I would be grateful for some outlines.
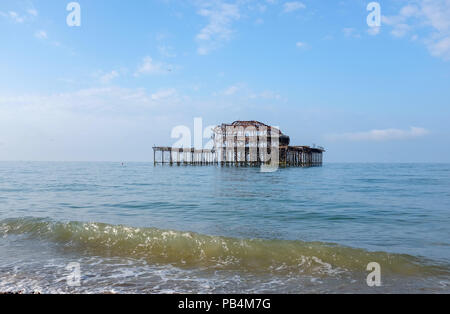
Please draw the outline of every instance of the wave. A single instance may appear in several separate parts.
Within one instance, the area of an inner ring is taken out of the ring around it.
[[[0,236],[21,235],[31,239],[46,240],[80,252],[98,256],[142,259],[153,264],[170,264],[174,266],[187,268],[202,267],[213,270],[233,270],[258,272],[315,274],[338,274],[345,271],[367,273],[366,268],[369,263],[376,262],[380,264],[383,272],[407,276],[420,276],[449,275],[448,266],[433,264],[429,261],[408,255],[383,252],[370,252],[365,250],[318,242],[311,242],[280,240],[246,239],[204,235],[196,233],[152,228],[140,228],[100,223],[72,222],[63,223],[48,219],[30,218],[0,220]]]

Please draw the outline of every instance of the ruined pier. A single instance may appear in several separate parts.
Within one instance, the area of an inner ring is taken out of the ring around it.
[[[233,166],[259,166],[265,164],[275,164],[281,166],[304,167],[313,167],[322,166],[323,162],[323,154],[326,150],[321,147],[299,146],[290,146],[290,140],[289,136],[285,135],[277,128],[255,121],[237,121],[231,124],[224,124],[216,127],[213,131],[214,148],[210,149],[180,148],[155,146],[153,148],[155,164],[183,165],[210,165]]]

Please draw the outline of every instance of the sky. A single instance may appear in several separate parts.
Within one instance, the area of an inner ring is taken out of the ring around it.
[[[107,0],[79,0],[80,25],[69,26],[78,20],[66,9],[70,1],[56,0],[0,0],[0,160],[59,161],[152,161],[152,145],[170,146],[178,140],[172,137],[173,128],[184,125],[194,131],[194,118],[202,118],[203,127],[239,120],[258,120],[281,128],[294,145],[318,145],[326,147],[325,162],[450,162],[450,0],[400,0],[378,1],[381,9],[381,26],[368,26],[368,1],[356,0],[331,1],[327,0],[284,1],[280,0]]]

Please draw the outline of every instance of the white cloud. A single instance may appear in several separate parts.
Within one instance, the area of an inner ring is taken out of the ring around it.
[[[243,17],[247,18],[251,17],[256,25],[264,24],[264,20],[261,15],[265,14],[268,10],[269,6],[276,4],[279,0],[265,0],[264,4],[262,0],[236,0],[232,1],[222,0],[192,0],[197,8],[197,14],[207,19],[207,24],[198,33],[195,37],[197,44],[197,53],[201,55],[206,55],[220,48],[226,43],[232,40],[236,33],[236,29],[232,26]],[[288,13],[305,7],[304,4],[298,1],[293,1],[285,4],[284,8]]]
[[[299,48],[305,48],[309,45],[305,44],[307,43],[301,42],[300,41],[296,43],[296,47]]]
[[[0,11],[0,17],[2,17],[10,19],[14,22],[20,24],[30,20],[33,18],[38,16],[38,11],[34,9],[30,9],[26,11],[28,13],[20,14],[15,11],[11,11],[5,12]]]
[[[434,31],[426,42],[426,44],[430,52],[433,56],[440,57],[446,60],[450,60],[450,0],[423,0],[422,7],[422,12],[425,17],[425,20],[430,26],[434,28]]]
[[[168,66],[163,63],[159,62],[155,62],[150,56],[146,56],[143,60],[141,64],[136,71],[134,75],[136,77],[143,75],[150,75],[166,73],[168,72]]]
[[[105,74],[101,75],[99,79],[101,83],[106,84],[108,84],[116,78],[120,77],[119,76],[119,73],[116,71],[114,70],[110,72]]]
[[[391,32],[392,35],[396,37],[402,37],[404,36],[410,31],[411,27],[407,24],[401,23],[403,24],[397,24]]]
[[[35,37],[39,39],[47,39],[48,37],[47,33],[45,32],[47,31],[42,30],[38,30],[40,31],[35,32]]]
[[[418,12],[416,7],[408,6],[401,10],[399,15],[395,16],[382,16],[382,23],[392,27],[391,34],[396,37],[402,37],[406,35],[411,29],[410,25],[406,23],[408,18],[411,17],[411,14],[416,14],[413,12]]]
[[[10,11],[9,10],[8,15],[11,19],[17,23],[23,23],[25,20],[25,18],[19,15],[17,12],[13,11]]]
[[[102,88],[93,88],[83,89],[73,92],[51,94],[49,95],[25,95],[6,97],[8,96],[0,96],[0,109],[9,108],[12,110],[18,110],[18,108],[33,108],[44,111],[53,110],[76,112],[84,111],[88,114],[92,114],[98,111],[125,113],[137,109],[141,109],[146,110],[155,106],[155,101],[170,100],[173,104],[178,100],[172,97],[176,95],[176,89],[171,89],[161,90],[151,94],[142,88],[100,87]]]
[[[173,88],[169,88],[171,89],[167,89],[161,90],[156,92],[151,95],[151,99],[154,101],[158,101],[173,97],[174,96],[176,95],[176,90]]]
[[[333,141],[384,141],[401,140],[405,140],[417,138],[425,136],[429,134],[430,132],[424,128],[412,127],[408,130],[394,129],[390,129],[374,130],[363,132],[346,133],[338,134],[331,134],[326,136],[327,139]]]
[[[421,30],[426,33],[423,42],[433,56],[441,58],[445,60],[450,60],[450,0],[418,0],[415,5],[409,4],[402,7],[398,14],[393,16],[382,16],[382,23],[392,27],[391,34],[396,37],[402,37],[415,30]],[[417,39],[417,33],[411,36]]]
[[[441,32],[448,32],[450,28],[450,0],[422,0],[421,8],[421,12],[426,18],[426,22],[438,31]]]
[[[292,1],[294,2],[288,2],[284,3],[283,8],[283,12],[288,13],[296,11],[302,9],[306,8],[306,7],[302,2],[296,1]]]
[[[157,48],[160,55],[167,58],[172,58],[176,57],[176,53],[174,52],[172,47],[167,45],[159,45]]]
[[[257,18],[254,23],[256,25],[260,25],[264,24],[264,19],[260,18]]]
[[[276,92],[270,90],[266,90],[258,94],[253,94],[249,97],[252,99],[256,99],[273,100],[278,100],[282,99],[281,95]]]
[[[369,35],[375,36],[379,34],[381,30],[381,28],[379,27],[370,27],[367,32],[368,32]]]
[[[229,96],[235,95],[238,91],[242,89],[244,87],[241,85],[235,85],[228,87],[223,93],[224,95]]]
[[[30,9],[26,12],[28,12],[28,14],[35,17],[38,16],[38,11],[34,9]]]
[[[198,14],[208,19],[208,24],[197,34],[196,39],[198,43],[198,47],[197,52],[201,55],[205,55],[218,48],[225,42],[229,41],[231,39],[233,32],[232,27],[232,23],[240,18],[240,12],[238,4],[231,4],[220,1],[205,1],[200,3],[199,2],[200,9],[198,10]]]
[[[343,32],[345,37],[361,38],[359,37],[361,37],[359,33],[356,29],[352,28],[343,28],[342,31]]]
[[[450,36],[442,39],[436,40],[438,41],[433,41],[428,44],[428,48],[431,54],[436,57],[441,57],[445,59],[446,60],[450,60]]]
[[[419,12],[418,6],[409,4],[405,6],[400,10],[400,12],[401,16],[408,17],[414,16],[418,14]]]
[[[239,83],[230,86],[221,92],[219,93],[215,93],[215,95],[223,95],[229,97],[235,96],[235,97],[247,100],[253,100],[257,99],[262,100],[284,100],[284,98],[278,93],[274,91],[270,90],[259,91],[255,91],[250,88],[244,83]]]

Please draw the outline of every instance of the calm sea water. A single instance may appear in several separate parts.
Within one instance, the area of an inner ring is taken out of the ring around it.
[[[403,292],[450,293],[450,164],[326,164],[321,168],[285,168],[273,173],[260,173],[258,168],[155,166],[144,163],[73,163],[0,162],[0,291],[39,291],[44,293],[65,292],[87,293],[94,292],[143,293],[228,293]],[[366,286],[367,266],[372,261],[381,265],[382,286],[373,288]],[[65,266],[74,262],[81,266],[81,286],[69,287],[66,279],[70,272]]]

